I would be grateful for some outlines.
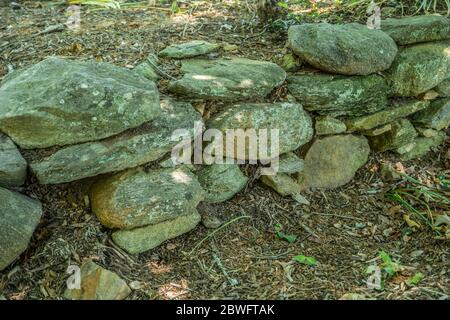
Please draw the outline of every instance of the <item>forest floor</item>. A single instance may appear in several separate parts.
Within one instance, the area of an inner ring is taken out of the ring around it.
[[[149,252],[134,256],[126,254],[111,242],[108,229],[102,227],[90,210],[87,195],[89,180],[55,186],[39,186],[32,177],[20,191],[42,201],[44,209],[43,219],[34,235],[29,248],[14,265],[0,273],[0,293],[8,299],[61,299],[66,286],[67,266],[91,259],[125,279],[134,289],[128,299],[337,299],[348,293],[356,293],[378,299],[446,299],[450,296],[448,241],[436,239],[434,232],[424,227],[412,233],[396,204],[385,199],[384,192],[393,186],[382,181],[379,170],[381,163],[395,163],[399,161],[394,154],[371,154],[369,161],[349,184],[336,190],[304,193],[311,205],[301,205],[291,199],[282,197],[252,178],[244,190],[228,202],[212,205],[200,205],[199,210],[202,215],[232,222],[220,229],[208,229],[201,225],[191,232],[168,242]],[[124,10],[81,10],[81,29],[77,32],[56,28],[56,32],[41,32],[49,27],[64,24],[67,19],[66,6],[29,0],[20,10],[0,9],[0,81],[9,71],[35,63],[50,55],[105,61],[129,68],[170,44],[195,39],[237,45],[237,50],[218,53],[225,56],[236,56],[278,62],[285,52],[286,31],[257,25],[257,18],[253,6],[230,6],[225,2],[207,2],[174,15],[168,8]],[[432,181],[450,169],[450,140],[420,160],[401,162],[407,174],[424,181]],[[378,253],[383,250],[400,263],[403,269],[387,280],[383,291],[369,289],[366,282],[369,276],[366,271],[370,265],[382,263]],[[177,78],[178,62],[162,60],[161,69]],[[276,235],[276,225],[282,225],[284,233],[298,236],[294,244],[285,241]],[[312,256],[318,261],[314,267],[291,260],[295,255]],[[407,280],[420,271],[425,277],[417,286],[408,285]],[[279,90],[270,97],[271,101],[285,99],[286,92]],[[166,93],[168,78],[159,82],[160,92]],[[247,173],[252,176],[254,168],[246,167]]]

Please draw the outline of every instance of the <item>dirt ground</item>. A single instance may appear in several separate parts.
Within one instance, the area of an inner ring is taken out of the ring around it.
[[[32,177],[20,191],[43,202],[44,215],[28,249],[17,262],[0,273],[0,293],[8,299],[62,299],[68,276],[65,272],[68,266],[90,259],[121,276],[134,290],[128,299],[337,299],[347,293],[357,293],[378,299],[448,299],[450,294],[448,242],[436,239],[433,232],[424,228],[410,234],[401,214],[391,208],[396,205],[384,199],[384,193],[390,186],[381,180],[379,170],[381,162],[399,162],[393,153],[371,155],[369,162],[359,170],[354,180],[346,186],[332,191],[316,191],[303,194],[312,204],[303,206],[290,199],[281,197],[252,178],[246,189],[226,203],[213,205],[201,204],[199,210],[206,218],[232,222],[220,229],[208,229],[201,225],[191,232],[146,253],[134,256],[126,254],[111,242],[108,229],[102,227],[90,210],[87,191],[92,179],[58,186],[39,186]],[[29,1],[19,11],[0,7],[0,79],[13,70],[37,62],[50,55],[105,61],[131,68],[150,53],[159,51],[168,44],[194,39],[201,39],[237,45],[236,51],[218,53],[223,56],[237,56],[278,62],[284,54],[285,32],[257,25],[256,13],[251,5],[236,7],[224,2],[211,1],[174,15],[165,7],[154,9],[82,11],[80,32],[65,30],[47,33],[42,30],[66,22],[65,6]],[[423,160],[402,162],[408,174],[425,179],[430,179],[450,170],[449,144],[444,145],[429,153]],[[384,291],[368,290],[366,268],[379,261],[378,256],[380,250],[387,252],[404,266],[404,270],[386,282]],[[292,257],[301,254],[314,257],[318,262],[314,267],[292,261]],[[282,224],[284,233],[297,235],[297,241],[289,243],[276,236],[276,224]],[[160,66],[169,76],[177,77],[178,63],[167,60]],[[418,286],[408,286],[405,281],[418,272],[425,274]],[[285,99],[286,92],[282,88],[269,97],[272,101]],[[165,94],[168,78],[159,81],[160,91]],[[254,176],[255,168],[243,167],[250,176]],[[214,110],[218,106],[206,105],[207,109]],[[202,103],[193,101],[197,107]]]

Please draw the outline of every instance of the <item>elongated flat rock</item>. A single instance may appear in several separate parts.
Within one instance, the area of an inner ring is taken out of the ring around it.
[[[242,58],[232,58],[230,59],[204,60],[200,59],[194,59],[183,61],[181,70],[185,74],[180,80],[174,81],[170,84],[169,89],[172,93],[197,98],[225,101],[247,100],[266,96],[275,88],[279,86],[285,81],[286,75],[285,71],[277,65],[270,62],[253,60]]]
[[[220,46],[218,44],[212,43],[205,41],[199,40],[195,40],[189,42],[171,45],[167,47],[163,50],[159,52],[159,56],[179,59],[195,57],[195,56],[202,55],[213,52],[218,50]]]
[[[126,132],[118,136],[100,141],[66,147],[47,157],[35,160],[29,165],[41,184],[55,184],[69,182],[110,172],[118,171],[138,166],[159,159],[171,150],[179,141],[170,139],[175,129],[185,129],[190,138],[194,135],[194,126],[197,121],[201,121],[201,115],[195,111],[189,103],[179,102],[166,99],[161,101],[162,113],[154,120],[135,131]]]
[[[435,42],[414,45],[401,50],[395,59],[390,69],[386,72],[388,81],[391,86],[393,95],[400,97],[415,97],[435,87],[449,77],[450,67],[450,40],[445,41]]]
[[[187,170],[171,168],[154,170],[146,172],[141,169],[132,169],[98,181],[92,187],[90,195],[92,210],[103,225],[113,229],[131,229],[174,219],[178,217],[192,213],[200,201],[204,199],[205,193],[194,175]]]
[[[317,68],[328,72],[349,75],[366,75],[382,71],[389,68],[397,53],[397,47],[393,39],[383,32],[379,30],[371,29],[364,25],[354,23],[341,25],[322,23],[307,24],[295,25],[290,27],[288,33],[288,46],[305,61]]]
[[[27,163],[13,142],[6,136],[0,133],[0,187],[14,187],[21,186],[25,182],[27,171]]]
[[[387,106],[388,93],[389,89],[384,78],[378,75],[360,76],[349,76],[322,74],[304,74],[289,76],[287,80],[289,92],[309,111],[315,111],[323,115],[338,116],[344,115],[355,116],[359,116],[369,114],[380,110]]]
[[[24,70],[15,72],[4,80],[0,89],[0,131],[4,132],[21,147],[27,149],[42,148],[72,144],[106,138],[142,124],[156,117],[159,113],[159,94],[155,84],[130,70],[105,63],[75,61],[56,58],[49,58]]]
[[[417,16],[400,18],[389,18],[381,21],[381,30],[391,36],[398,45],[406,45],[423,42],[435,41],[448,39],[450,32],[450,23],[448,18],[437,15],[425,15],[421,16]]]
[[[33,233],[39,222],[42,214],[42,207],[40,203],[23,195],[16,193],[0,187],[0,270],[4,269],[25,251],[31,238]]]

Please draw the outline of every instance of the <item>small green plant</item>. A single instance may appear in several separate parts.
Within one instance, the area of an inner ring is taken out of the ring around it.
[[[391,257],[385,252],[380,250],[379,255],[379,256],[383,262],[381,266],[382,271],[383,271],[390,277],[391,277],[395,276],[398,272],[402,270],[402,269],[401,265],[397,262],[393,261]]]
[[[421,282],[424,277],[425,276],[421,273],[419,272],[414,275],[414,276],[409,279],[408,279],[406,283],[410,286],[416,286]]]
[[[294,243],[296,241],[297,237],[296,235],[291,234],[287,234],[282,231],[283,227],[282,225],[278,223],[275,227],[275,232],[277,236],[277,237],[290,243]]]
[[[315,266],[317,264],[317,260],[313,257],[311,256],[299,255],[298,255],[291,258],[295,261],[299,263],[304,264],[311,266]]]

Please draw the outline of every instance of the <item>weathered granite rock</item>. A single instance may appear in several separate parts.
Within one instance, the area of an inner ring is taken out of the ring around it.
[[[172,93],[188,96],[191,98],[199,98],[224,101],[247,100],[265,96],[285,81],[286,75],[285,71],[276,64],[269,62],[252,60],[241,58],[209,60],[194,59],[183,61],[181,70],[186,74],[179,80],[174,81],[170,84],[169,89]]]
[[[137,166],[159,159],[171,150],[179,141],[172,141],[171,136],[175,129],[186,129],[189,136],[193,137],[195,133],[194,124],[201,120],[201,115],[195,111],[189,103],[173,101],[166,99],[161,101],[162,113],[154,120],[133,131],[129,131],[115,137],[96,142],[82,144],[66,147],[45,158],[33,160],[30,166],[41,184],[55,184],[73,181],[110,172],[118,171]]]
[[[392,123],[391,130],[379,135],[375,136],[369,138],[369,144],[372,149],[378,152],[383,152],[389,150],[393,150],[405,145],[413,141],[417,137],[417,133],[414,127],[409,120],[405,119],[401,119]]]
[[[197,56],[202,55],[216,51],[220,48],[220,45],[200,40],[195,40],[189,42],[171,45],[167,47],[163,50],[159,52],[159,56],[164,57],[180,59],[189,58]]]
[[[347,135],[337,135],[335,136],[329,136],[316,140],[308,151],[305,157],[305,166],[303,171],[299,173],[298,178],[299,183],[303,189],[308,188],[333,188],[341,186],[351,181],[357,170],[367,162],[370,149],[366,138],[361,136]]]
[[[133,68],[133,71],[138,73],[143,76],[147,79],[153,81],[158,81],[160,77],[158,73],[157,68],[159,62],[157,56],[153,55],[155,54],[150,54],[145,60]]]
[[[347,76],[323,74],[304,74],[289,76],[287,80],[289,92],[309,111],[316,111],[321,114],[333,116],[347,115],[354,116],[359,116],[369,114],[380,110],[386,107],[388,99],[388,95],[389,89],[384,78],[378,75],[358,76]]]
[[[397,52],[397,47],[393,39],[380,30],[370,29],[364,25],[355,23],[340,25],[336,25],[324,23],[295,25],[290,27],[288,33],[288,44],[291,49],[304,60],[316,68],[333,73],[352,75],[366,75],[388,69],[394,59]]]
[[[433,101],[427,109],[421,111],[414,115],[412,119],[413,123],[429,128],[437,130],[441,130],[449,127],[450,123],[450,98],[446,98]]]
[[[450,79],[446,79],[439,84],[434,89],[439,95],[441,97],[450,97]]]
[[[0,270],[2,270],[15,260],[19,255],[25,251],[31,238],[33,233],[39,222],[42,214],[42,208],[40,203],[23,195],[16,193],[0,187]]]
[[[315,131],[316,135],[324,135],[337,134],[345,132],[347,128],[346,129],[346,124],[340,120],[332,117],[327,116],[324,116],[320,117],[316,117],[315,120]]]
[[[427,153],[430,149],[438,146],[442,144],[447,138],[445,132],[439,132],[436,136],[428,138],[424,137],[418,137],[412,142],[408,144],[397,149],[396,152],[400,154],[400,157],[404,160],[409,160],[421,157]]]
[[[124,280],[120,278],[117,274],[101,267],[91,261],[88,261],[83,264],[80,269],[81,277],[80,289],[66,289],[64,296],[66,299],[73,300],[124,300],[131,292],[131,290]]]
[[[304,166],[304,160],[299,158],[297,155],[292,152],[287,152],[289,153],[282,154],[279,159],[279,164],[278,173],[292,174],[297,173],[303,170]]]
[[[27,171],[27,163],[13,142],[7,136],[0,133],[0,187],[14,187],[21,186],[25,182]]]
[[[389,18],[381,21],[381,30],[391,36],[398,45],[407,45],[422,42],[427,42],[431,41],[444,40],[449,38],[450,30],[450,26],[449,19],[445,17],[437,15],[424,15],[422,16],[416,16],[400,18]]]
[[[426,108],[430,105],[430,101],[408,100],[406,101],[394,102],[389,108],[367,116],[358,117],[353,119],[351,119],[346,122],[348,131],[360,131],[369,130],[408,116]]]
[[[241,171],[237,164],[214,164],[207,166],[205,166],[196,173],[200,184],[206,192],[206,196],[204,201],[214,203],[227,201],[240,191],[246,186],[248,179]]]
[[[24,70],[15,72],[4,80],[0,89],[0,130],[5,133],[21,147],[27,149],[51,147],[102,139],[136,127],[154,118],[160,113],[158,89],[154,83],[147,80],[130,70],[105,63],[73,61],[56,58],[49,58]]]
[[[121,230],[117,231],[112,234],[113,241],[120,247],[131,254],[141,253],[152,249],[160,245],[165,241],[179,236],[192,230],[199,224],[201,217],[195,209],[192,213],[185,212],[186,214],[167,221],[130,230]]]
[[[387,72],[387,79],[391,86],[393,95],[401,97],[413,97],[425,92],[435,87],[444,80],[449,77],[448,75],[450,68],[450,40],[437,42],[420,44],[404,48],[399,53],[395,59],[391,67]]]
[[[181,168],[159,169],[146,172],[139,168],[125,171],[98,181],[91,187],[90,198],[92,210],[96,215],[102,224],[110,228],[131,229],[174,219],[193,212],[200,201],[204,200],[205,194],[194,174]]]
[[[215,115],[206,122],[207,128],[214,128],[220,130],[223,134],[225,142],[225,134],[228,129],[255,129],[257,134],[259,129],[267,129],[268,144],[268,152],[257,153],[253,154],[252,150],[256,150],[250,143],[245,143],[245,150],[236,150],[240,144],[237,137],[231,145],[228,154],[225,146],[223,153],[230,158],[239,159],[250,159],[255,160],[270,159],[284,153],[294,150],[310,141],[313,135],[312,122],[310,116],[305,112],[300,104],[296,103],[249,103],[234,105]],[[271,129],[279,129],[279,155],[272,151],[272,136]]]

